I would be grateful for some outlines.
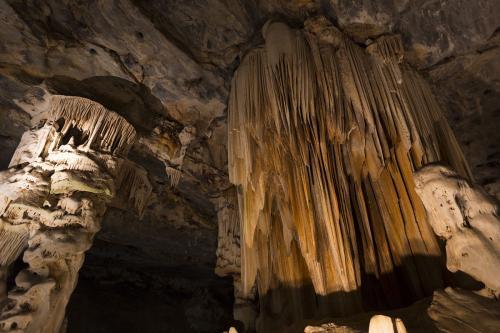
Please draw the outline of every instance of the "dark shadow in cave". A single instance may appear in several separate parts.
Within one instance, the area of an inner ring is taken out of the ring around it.
[[[303,332],[306,325],[320,326],[326,323],[334,323],[339,331],[368,332],[369,324],[371,317],[376,314],[383,314],[394,317],[401,318],[409,332],[415,331],[424,332],[433,332],[437,330],[435,324],[429,316],[427,310],[431,303],[431,297],[424,297],[406,307],[394,309],[369,310],[342,316],[333,314],[306,318],[302,320],[294,320],[293,315],[285,313],[276,313],[269,317],[261,328],[262,332],[285,332],[296,333]],[[360,296],[360,291],[355,291],[351,292],[340,292],[334,293],[324,296],[316,296],[316,301],[306,313],[313,313],[316,305],[320,303],[324,304],[329,302],[333,299],[347,299]],[[306,290],[310,290],[313,286],[307,286],[303,288],[281,288],[281,293],[289,296],[303,294]],[[269,302],[272,296],[270,295],[265,302]],[[343,326],[349,327],[347,330]]]
[[[265,295],[259,297],[260,313],[266,314],[261,323],[263,332],[281,331],[283,327],[287,327],[286,332],[303,332],[305,325],[315,325],[333,322],[341,327],[344,323],[352,328],[367,332],[370,318],[373,314],[388,313],[397,313],[397,317],[401,318],[408,329],[412,327],[434,331],[435,327],[427,312],[433,292],[429,291],[418,296],[411,292],[406,282],[407,278],[402,266],[409,262],[419,261],[429,266],[442,265],[442,281],[437,281],[435,285],[442,285],[436,289],[444,289],[449,286],[473,290],[483,290],[484,285],[463,272],[452,273],[445,269],[443,258],[418,255],[410,258],[405,258],[402,265],[391,272],[377,277],[373,275],[364,273],[361,279],[361,288],[348,292],[336,292],[326,295],[316,295],[310,282],[299,288],[283,286],[270,291]],[[404,309],[411,307],[410,312]]]
[[[157,264],[143,260],[144,254],[134,247],[107,243],[97,240],[82,269],[77,287],[72,296],[67,309],[68,333],[100,333],[123,332],[131,333],[184,332],[222,332],[232,324],[232,280],[215,278],[212,271],[207,267],[188,266],[188,262],[181,266],[172,266]],[[107,257],[98,255],[98,251],[106,251]],[[117,258],[119,254],[123,259]]]
[[[216,230],[207,230],[202,233],[186,229],[180,229],[158,221],[151,221],[148,215],[141,222],[132,213],[113,208],[109,208],[102,224],[102,230],[97,234],[92,247],[86,254],[85,263],[81,269],[78,283],[67,307],[68,333],[91,332],[128,332],[132,333],[163,332],[221,332],[234,324],[232,318],[232,308],[234,303],[232,279],[218,277],[214,274],[216,238]]]

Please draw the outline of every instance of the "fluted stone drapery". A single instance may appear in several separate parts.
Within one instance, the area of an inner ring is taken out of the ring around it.
[[[399,36],[383,36],[363,50],[329,24],[318,27],[317,22],[306,22],[306,30],[294,30],[280,22],[269,22],[263,29],[265,45],[249,52],[243,59],[233,78],[228,113],[229,180],[237,186],[241,237],[241,279],[244,293],[248,293],[256,284],[260,303],[260,330],[265,331],[318,315],[339,316],[370,309],[401,306],[428,295],[443,285],[444,264],[436,238],[429,225],[424,208],[414,189],[413,171],[429,163],[441,161],[449,164],[465,177],[470,177],[470,172],[452,132],[425,80],[404,62],[404,51]]]

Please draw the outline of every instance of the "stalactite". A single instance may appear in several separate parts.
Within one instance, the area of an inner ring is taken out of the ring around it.
[[[226,195],[219,198],[217,215],[218,219],[218,247],[216,253],[217,260],[216,264],[215,273],[220,276],[225,276],[237,274],[238,276],[240,273],[240,231],[237,206],[237,198],[235,189],[231,189],[224,194]]]
[[[131,161],[125,160],[120,170],[121,170],[116,179],[117,195],[116,199],[123,202],[122,207],[133,207],[137,212],[140,218],[142,218],[149,199],[152,192],[152,187],[149,181],[146,170]]]
[[[159,160],[163,162],[165,166],[165,171],[170,181],[170,186],[173,188],[177,187],[183,174],[182,169],[186,153],[190,144],[196,138],[196,129],[191,126],[186,126],[179,132],[175,125],[168,122],[163,122],[153,130],[152,136],[147,137],[143,137],[139,139],[140,144],[144,145],[149,152]]]
[[[241,226],[241,268],[243,291],[247,293],[257,284],[261,302],[261,327],[279,326],[272,314],[289,313],[280,317],[282,321],[299,320],[313,312],[343,315],[374,306],[400,306],[430,293],[442,285],[440,249],[427,221],[425,211],[414,190],[413,171],[424,164],[444,160],[465,176],[470,177],[469,169],[432,93],[424,80],[403,62],[404,52],[398,36],[381,37],[365,51],[345,37],[335,39],[336,45],[330,44],[308,32],[293,30],[281,23],[267,23],[264,29],[265,45],[247,53],[233,78],[229,103],[228,130],[229,178],[237,186]],[[305,297],[310,285],[316,297]]]
[[[173,188],[177,187],[178,184],[182,175],[182,171],[178,169],[166,165],[165,170],[166,173],[170,180],[170,186]]]
[[[82,132],[84,138],[84,142],[80,142],[85,149],[93,148],[103,152],[107,152],[119,155],[126,155],[135,139],[136,134],[134,129],[127,121],[117,114],[108,110],[101,105],[85,98],[69,96],[59,96],[57,95],[52,97],[49,120],[56,121],[63,120],[60,131],[62,136],[66,135],[71,128],[76,128]]]
[[[0,217],[0,266],[5,266],[10,265],[13,261],[17,259],[21,253],[27,246],[28,237],[29,235],[27,227],[24,225],[12,225],[3,221]]]

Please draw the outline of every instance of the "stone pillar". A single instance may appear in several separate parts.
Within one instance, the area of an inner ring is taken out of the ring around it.
[[[38,127],[25,133],[7,171],[0,172],[0,260],[2,284],[0,288],[0,331],[21,332],[65,332],[65,309],[78,280],[78,272],[84,262],[84,254],[91,246],[94,235],[100,228],[100,222],[108,205],[125,206],[119,200],[130,202],[141,214],[151,190],[145,171],[125,159],[128,152],[135,139],[136,131],[125,119],[95,102],[80,97],[53,96],[50,105],[45,122]],[[6,294],[6,279],[8,268],[24,251],[23,261],[28,265],[15,276],[15,287]]]
[[[255,322],[257,315],[255,294],[255,287],[250,295],[244,295],[242,289],[240,269],[241,271],[240,238],[240,228],[238,214],[238,206],[236,191],[234,186],[218,199],[218,209],[217,213],[218,221],[218,245],[216,253],[217,259],[215,270],[216,274],[221,277],[230,276],[233,278],[234,298],[233,316],[235,320],[242,322],[246,331],[255,331]]]

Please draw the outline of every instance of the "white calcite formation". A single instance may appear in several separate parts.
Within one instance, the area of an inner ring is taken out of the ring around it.
[[[482,189],[474,185],[447,167],[432,165],[419,170],[415,176],[416,190],[423,202],[429,217],[429,221],[435,233],[446,240],[446,265],[451,272],[461,271],[468,274],[485,285],[489,293],[498,297],[500,293],[500,229],[499,208],[495,200]]]
[[[95,102],[80,97],[53,96],[43,125],[26,132],[10,164],[10,169],[0,172],[0,275],[2,285],[0,289],[0,332],[30,332],[51,333],[64,331],[65,308],[77,282],[79,270],[83,263],[85,251],[90,248],[94,235],[100,228],[100,221],[108,205],[124,206],[130,205],[142,214],[152,189],[145,171],[125,158],[135,138],[135,130],[125,119]],[[7,293],[6,280],[9,266],[21,255],[27,266],[15,276],[15,287]]]
[[[381,315],[376,315],[371,318],[369,326],[369,333],[407,333],[406,327],[401,319],[397,318],[392,318],[387,316]]]

